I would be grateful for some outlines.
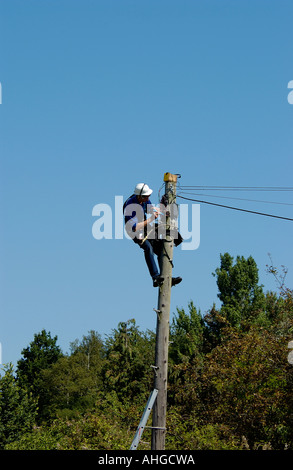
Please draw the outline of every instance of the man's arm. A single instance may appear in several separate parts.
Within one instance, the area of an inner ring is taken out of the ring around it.
[[[135,224],[135,231],[139,231],[143,230],[146,226],[154,221],[160,215],[160,211],[158,208],[154,208],[153,210],[153,214],[150,217],[143,221]]]

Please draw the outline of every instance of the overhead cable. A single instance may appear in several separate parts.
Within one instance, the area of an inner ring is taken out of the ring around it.
[[[194,199],[185,197],[178,194],[177,193],[177,197],[187,200],[200,203],[216,206],[235,210],[244,212],[251,213],[264,216],[276,218],[286,220],[293,221],[293,218],[291,218],[264,213],[256,211],[249,210],[235,207],[224,205],[211,202]]]
[[[229,199],[245,201],[263,203],[275,204],[282,205],[286,205],[293,206],[293,204],[292,203],[278,202],[274,201],[258,200],[254,199],[242,198],[227,196],[223,196],[204,194],[204,196],[207,197],[218,198],[225,199]],[[180,194],[196,196],[202,196],[203,194],[201,193],[197,193],[193,191],[189,190],[182,190],[181,189]]]
[[[224,191],[222,190],[229,191],[282,191],[293,191],[293,187],[262,187],[256,186],[252,187],[244,186],[191,186],[193,185],[187,186],[183,186],[179,185],[177,189],[184,190],[207,190]]]

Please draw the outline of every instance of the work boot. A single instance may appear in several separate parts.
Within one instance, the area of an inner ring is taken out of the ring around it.
[[[178,284],[182,281],[182,278],[180,277],[175,277],[177,278],[172,278],[172,286],[174,286]]]
[[[154,287],[158,287],[162,285],[164,281],[164,277],[158,276],[157,277],[153,279],[153,285]]]

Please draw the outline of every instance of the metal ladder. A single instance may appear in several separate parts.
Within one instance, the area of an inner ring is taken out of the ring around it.
[[[147,404],[145,408],[140,422],[131,445],[130,450],[136,450],[137,448],[143,432],[146,426],[147,421],[155,401],[158,393],[158,389],[154,389],[150,395]]]

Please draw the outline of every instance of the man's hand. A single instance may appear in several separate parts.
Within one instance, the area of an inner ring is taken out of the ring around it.
[[[153,220],[157,219],[158,217],[161,213],[160,208],[156,207],[154,207],[153,210]]]

